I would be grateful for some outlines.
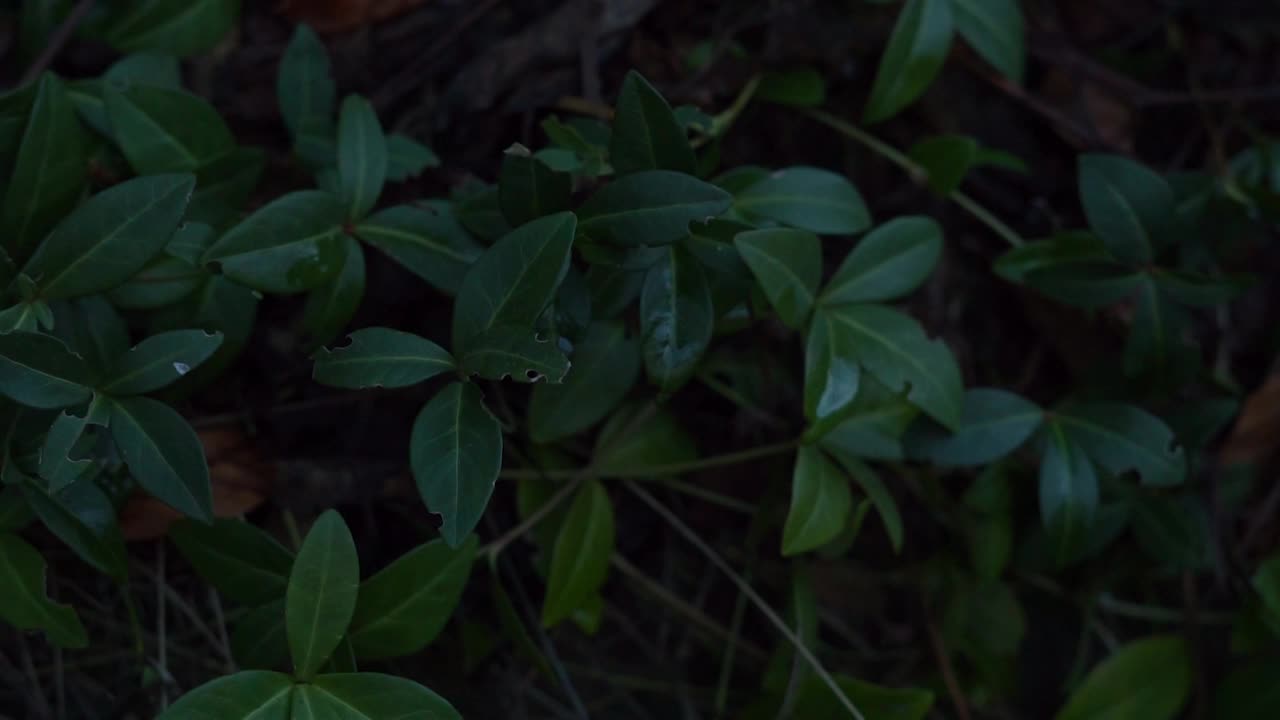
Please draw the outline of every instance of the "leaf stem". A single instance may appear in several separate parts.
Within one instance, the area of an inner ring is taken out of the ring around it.
[[[905,171],[915,183],[923,184],[928,176],[927,171],[904,153],[868,132],[825,111],[817,109],[801,109],[801,113],[814,120],[861,144]],[[979,203],[959,190],[953,190],[947,197],[1011,245],[1018,248],[1026,242],[1020,235]]]
[[[730,465],[738,464],[791,451],[797,447],[799,440],[793,439],[736,452],[712,456],[691,461],[613,470],[604,470],[596,469],[594,474],[601,478],[638,479],[681,474]],[[579,476],[583,473],[583,469],[561,470],[546,470],[515,469],[501,471],[500,477],[512,480],[545,479],[571,479]]]

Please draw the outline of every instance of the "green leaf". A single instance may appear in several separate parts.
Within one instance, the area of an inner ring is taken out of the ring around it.
[[[1086,231],[1061,232],[1048,239],[1033,241],[1006,252],[992,265],[995,272],[1011,282],[1028,283],[1032,275],[1038,271],[1062,268],[1068,273],[1072,272],[1071,267],[1079,264],[1088,265],[1114,262],[1105,245],[1094,235]]]
[[[1215,701],[1210,716],[1216,718],[1231,718],[1237,720],[1267,720],[1280,714],[1280,686],[1274,681],[1280,672],[1280,663],[1273,659],[1259,659],[1246,662],[1231,669],[1221,681],[1214,692]]]
[[[21,630],[42,630],[53,644],[63,648],[80,648],[88,645],[88,637],[74,610],[70,606],[54,603],[45,596],[45,562],[36,550],[14,534],[0,533],[0,589],[6,600],[0,604],[0,619]]]
[[[488,241],[493,241],[509,233],[512,229],[501,212],[499,189],[496,185],[468,189],[467,193],[458,199],[456,203],[457,217],[466,230]]]
[[[134,85],[121,90],[109,84],[104,87],[104,99],[114,138],[131,167],[140,175],[174,172],[194,171],[233,151],[236,145],[229,129],[212,105],[203,99],[182,90],[148,85]]]
[[[94,383],[91,372],[80,356],[73,354],[59,339],[43,334],[17,331],[0,335],[0,394],[6,395],[21,404],[37,408],[57,408],[71,406],[87,400],[92,392],[90,388]]]
[[[1138,496],[1133,504],[1132,530],[1139,544],[1160,567],[1186,571],[1209,569],[1214,558],[1214,541],[1212,520],[1204,509],[1199,495],[1182,494],[1178,495]]]
[[[111,303],[122,309],[149,310],[163,307],[178,302],[196,290],[207,276],[205,272],[187,261],[168,255],[160,255],[150,261],[136,274],[122,284],[108,291],[107,296]]]
[[[366,99],[358,95],[348,95],[341,105],[338,127],[337,161],[342,201],[347,208],[347,218],[354,221],[364,217],[375,205],[387,175],[387,142],[375,111]]]
[[[969,170],[977,164],[979,148],[977,141],[970,137],[959,135],[942,135],[926,138],[913,145],[908,154],[911,160],[926,170],[928,183],[931,190],[940,195],[947,196],[958,189]],[[951,0],[958,3],[963,0]]]
[[[250,337],[257,313],[258,297],[254,292],[233,283],[221,277],[211,276],[191,295],[178,304],[168,307],[153,316],[151,326],[153,331],[198,327],[208,332],[223,332],[224,340],[219,351],[168,389],[172,393],[184,392],[203,385],[218,376],[222,369],[238,356]]]
[[[616,173],[620,176],[652,170],[669,170],[693,175],[696,167],[695,158],[684,131],[677,122],[667,101],[637,72],[633,70],[626,75],[619,94],[613,122],[609,156]]]
[[[222,343],[223,337],[221,333],[207,333],[202,330],[181,330],[164,333],[147,338],[121,357],[116,358],[111,371],[101,386],[102,391],[111,395],[137,395],[151,392],[166,386],[180,378],[212,356]]]
[[[283,667],[290,656],[285,624],[285,598],[279,599],[251,610],[237,622],[230,639],[230,646],[233,658],[239,666],[248,669],[268,670]]]
[[[665,394],[672,393],[688,381],[708,346],[713,334],[715,317],[709,285],[703,271],[691,255],[679,246],[670,246],[667,261],[654,265],[646,275],[640,301],[643,358],[646,370],[651,381]]]
[[[55,493],[69,486],[83,477],[95,467],[84,446],[94,439],[89,429],[93,425],[105,425],[107,420],[100,405],[95,402],[86,411],[83,417],[64,412],[58,414],[50,427],[40,451],[39,477],[46,481],[49,493]]]
[[[1133,306],[1132,322],[1124,351],[1124,372],[1130,376],[1135,376],[1145,371],[1159,378],[1167,376],[1176,360],[1176,353],[1185,346],[1182,339],[1189,322],[1186,311],[1168,300],[1150,275],[1139,275],[1138,290]]]
[[[889,301],[905,296],[920,286],[932,271],[941,255],[943,241],[941,228],[931,219],[923,217],[900,217],[884,224],[867,234],[847,256],[823,290],[820,302],[831,305],[852,303]]]
[[[546,443],[578,434],[603,419],[618,405],[631,389],[639,375],[641,365],[639,340],[629,337],[621,324],[610,322],[592,324],[571,355],[572,365],[562,384],[539,383],[533,388],[528,413],[529,435],[535,443]]]
[[[189,424],[169,406],[144,397],[117,398],[111,403],[110,431],[132,475],[148,493],[187,516],[207,522],[212,519],[212,499],[208,468],[201,443]]]
[[[628,247],[668,245],[687,235],[690,222],[707,220],[728,210],[732,202],[731,196],[719,188],[688,175],[667,170],[648,170],[616,179],[594,193],[577,211],[581,219],[579,230],[583,235],[597,241]]]
[[[861,376],[861,368],[854,359],[854,350],[850,346],[853,337],[836,326],[830,313],[819,311],[810,326],[805,352],[804,397],[804,412],[813,436],[820,436],[843,416],[843,412],[854,400],[858,392]]]
[[[880,122],[898,113],[918,98],[930,85],[946,60],[953,38],[952,0],[908,0],[899,16],[881,60],[864,115],[864,120],[869,123]]]
[[[895,553],[901,553],[904,540],[903,522],[895,499],[874,469],[855,456],[840,450],[837,446],[828,444],[827,448],[841,465],[847,470],[873,504],[883,523]]]
[[[150,52],[139,52],[130,54],[113,63],[102,75],[104,80],[128,84],[141,84],[160,87],[177,88],[182,87],[181,65],[177,58],[169,54]]]
[[[355,234],[363,241],[383,252],[408,270],[442,291],[451,294],[456,293],[471,264],[480,256],[483,250],[471,237],[447,208],[435,207],[427,209],[407,205],[384,209],[367,218],[355,227]]]
[[[928,339],[920,325],[912,318],[888,307],[876,305],[851,305],[826,308],[822,312],[830,317],[832,333],[846,333],[855,362],[894,392],[907,391],[909,400],[944,426],[954,429],[960,421],[963,393],[962,380],[953,355],[943,342]]]
[[[1097,720],[1101,718],[1141,718],[1145,720],[1171,720],[1178,716],[1190,693],[1192,667],[1189,651],[1182,637],[1167,635],[1153,635],[1127,644],[1092,669],[1056,716],[1054,720]]]
[[[157,720],[262,720],[290,720],[290,705],[295,686],[292,678],[281,673],[251,670],[217,678],[188,692],[159,716]]]
[[[782,321],[791,328],[800,329],[804,325],[812,308],[822,276],[822,249],[818,237],[806,231],[787,229],[764,229],[740,233],[734,240],[734,244]]]
[[[894,688],[882,686],[836,674],[834,678],[838,687],[868,720],[926,720],[934,703],[934,692],[923,688]],[[819,677],[809,677],[798,693],[790,716],[796,718],[834,718],[847,716],[847,708]]]
[[[803,68],[784,72],[770,71],[762,74],[753,99],[761,100],[792,107],[820,107],[826,100],[826,83],[822,75],[814,68]]]
[[[1095,309],[1113,304],[1131,296],[1142,282],[1145,277],[1128,267],[1112,260],[1066,264],[1033,272],[1026,277],[1026,284],[1042,294],[1067,304],[1086,309]]]
[[[1054,419],[1080,448],[1107,471],[1118,475],[1130,470],[1138,471],[1143,485],[1157,487],[1180,485],[1185,481],[1187,462],[1183,448],[1175,445],[1176,440],[1171,430],[1162,420],[1135,406],[1109,403],[1071,404],[1054,412]]]
[[[445,700],[430,690],[408,679],[375,673],[323,674],[310,683],[298,685],[294,693],[291,720],[462,720],[462,716]]]
[[[1084,534],[1090,531],[1099,503],[1099,485],[1095,469],[1083,450],[1068,437],[1055,420],[1047,426],[1048,443],[1039,470],[1039,502],[1042,521],[1056,548],[1055,556],[1061,561],[1065,561],[1084,540]]]
[[[143,0],[130,4],[129,11],[113,14],[106,28],[106,40],[117,49],[125,52],[146,51],[162,52],[183,57],[187,57],[211,51],[235,25],[238,19],[241,4],[239,0]]]
[[[772,172],[737,193],[734,203],[735,208],[749,216],[763,218],[822,235],[834,234],[845,235],[859,233],[871,225],[871,218],[857,189],[843,176],[820,168],[798,166]]]
[[[355,545],[347,525],[335,510],[327,510],[317,519],[308,533],[293,563],[286,592],[286,629],[296,677],[308,681],[330,656],[347,631],[356,605],[359,582],[359,564]]]
[[[18,532],[22,530],[34,520],[35,516],[25,498],[21,487],[16,485],[8,485],[0,488],[0,532]]]
[[[507,149],[504,154],[499,184],[499,201],[503,214],[508,222],[515,227],[547,215],[567,210],[569,205],[572,180],[569,175],[555,171],[529,154],[529,150],[517,144]]]
[[[148,176],[125,181],[94,196],[59,223],[23,268],[23,273],[36,281],[42,298],[50,300],[94,294],[111,288],[132,277],[162,251],[180,222],[195,183],[192,175],[175,174]]]
[[[398,388],[413,385],[453,369],[455,365],[452,356],[437,344],[413,334],[385,328],[365,328],[351,333],[348,344],[334,349],[320,349],[315,358],[314,378],[317,382],[334,387],[357,389],[372,387]]]
[[[360,660],[397,657],[416,653],[434,640],[453,614],[469,578],[478,542],[472,534],[455,550],[438,541],[426,543],[407,553],[361,584],[356,607],[348,634],[354,652]]]
[[[1165,179],[1151,170],[1129,159],[1110,155],[1086,154],[1079,157],[1079,194],[1090,227],[1110,251],[1121,261],[1137,264],[1149,264],[1172,236],[1170,224],[1175,215],[1175,202],[1172,190]]]
[[[410,457],[412,470],[420,493],[429,511],[441,516],[440,534],[450,547],[458,548],[478,523],[492,493],[501,466],[502,452],[501,426],[483,405],[481,391],[472,384],[453,383],[443,389],[425,405],[415,420],[411,434]]]
[[[798,449],[793,472],[791,500],[783,532],[782,555],[790,556],[816,549],[837,537],[843,529],[852,508],[852,493],[845,474],[817,448],[803,446]]]
[[[574,215],[566,212],[544,217],[521,226],[500,239],[477,260],[463,280],[454,306],[453,323],[453,350],[464,354],[473,339],[495,325],[524,325],[530,327],[554,298],[556,290],[568,269],[576,222]]]
[[[615,540],[615,524],[612,504],[605,488],[597,480],[587,480],[578,490],[556,538],[543,606],[541,620],[544,627],[550,628],[572,615],[574,611],[599,591],[607,576]]]
[[[1200,307],[1210,307],[1230,302],[1238,297],[1256,282],[1254,277],[1245,275],[1212,276],[1175,270],[1157,269],[1152,271],[1151,276],[1161,291],[1176,302],[1186,305]]]
[[[440,160],[430,148],[404,135],[394,133],[387,136],[387,181],[400,182],[419,175],[427,168],[440,166]]]
[[[1016,450],[1039,428],[1044,419],[1045,412],[1033,403],[1011,392],[992,388],[971,388],[965,392],[960,418],[953,434],[931,425],[919,424],[907,441],[912,456],[943,466],[976,466],[990,464]]]
[[[344,234],[341,239],[345,254],[341,269],[327,282],[309,293],[303,310],[302,327],[305,332],[305,343],[311,350],[331,341],[341,333],[355,315],[364,296],[366,280],[366,267],[363,251],[359,242]]]
[[[209,525],[183,518],[170,527],[169,535],[182,554],[201,577],[229,599],[252,606],[284,598],[294,560],[293,554],[268,534],[249,523],[237,519],[217,518]]]
[[[805,442],[820,441],[823,447],[847,453],[860,458],[891,460],[902,460],[904,455],[899,438],[919,413],[917,408],[870,377],[861,377],[856,397],[845,411],[834,414],[829,422],[816,425],[804,434]],[[824,426],[831,423],[839,423],[828,429]]]
[[[126,550],[116,519],[116,508],[100,487],[89,478],[81,480],[53,494],[31,481],[23,485],[24,499],[46,528],[68,546],[85,562],[117,581],[124,582],[128,570]]]
[[[334,83],[330,75],[330,62],[326,47],[307,25],[299,24],[295,28],[289,44],[281,60],[277,76],[276,94],[280,111],[286,126],[292,134],[296,135],[306,122],[325,124],[331,122],[334,114],[336,93]]]
[[[476,375],[486,379],[497,380],[511,379],[518,382],[537,382],[545,378],[548,383],[561,383],[569,370],[570,362],[553,338],[547,337],[530,327],[511,325],[496,325],[476,336],[467,345],[468,349],[459,360],[459,369],[465,377]]]
[[[609,477],[616,473],[634,473],[651,467],[688,462],[699,456],[693,439],[674,415],[666,410],[651,411],[640,404],[629,404],[622,407],[609,419],[598,434],[594,456],[594,466],[601,477]]]
[[[265,168],[265,153],[261,148],[249,147],[241,147],[197,171],[197,188],[191,199],[186,216],[187,221],[203,223],[223,228],[239,220],[250,196],[256,188]],[[198,257],[190,262],[198,264]]]
[[[48,72],[41,77],[29,112],[15,118],[12,128],[24,127],[16,151],[11,154],[7,146],[12,139],[0,136],[0,159],[13,158],[12,173],[0,179],[0,188],[7,187],[0,208],[0,227],[6,228],[1,246],[15,262],[24,260],[45,236],[77,203],[86,184],[88,172],[88,137],[81,125],[61,81]],[[0,164],[0,175],[9,171],[8,161]]]
[[[1009,79],[1018,84],[1023,82],[1026,58],[1024,21],[1018,0],[951,0],[956,31],[977,53]]]
[[[320,286],[341,269],[346,250],[341,238],[344,209],[338,198],[324,191],[298,191],[282,196],[259,209],[224,234],[208,251],[203,259],[206,264],[215,264],[227,278],[256,290],[284,294],[300,292]]]

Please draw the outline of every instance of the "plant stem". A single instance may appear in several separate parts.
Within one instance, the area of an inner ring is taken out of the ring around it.
[[[645,467],[596,472],[597,476],[603,478],[640,479],[663,476],[676,475],[724,466],[744,463],[753,460],[780,454],[793,450],[798,444],[798,440],[793,440],[761,446],[747,450],[708,457],[686,462],[655,465]],[[518,480],[546,478],[551,479],[572,479],[584,473],[582,469],[542,471],[538,470],[516,469],[502,471],[499,476],[506,479]]]
[[[801,113],[823,124],[843,135],[858,142],[903,170],[917,183],[923,183],[928,177],[928,171],[899,150],[864,130],[825,111],[816,109],[802,109]],[[1018,247],[1024,244],[1023,238],[1016,232],[979,203],[959,190],[954,190],[948,194],[948,198],[954,202],[1012,246]]]
[[[489,556],[497,556],[507,545],[533,528],[567,499],[585,478],[586,474],[579,472],[573,481],[565,484],[551,497],[520,523],[506,532],[494,541],[479,549],[478,555],[482,557]]]

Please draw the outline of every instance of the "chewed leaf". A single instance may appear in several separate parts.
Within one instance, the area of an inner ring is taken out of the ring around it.
[[[470,342],[467,351],[460,360],[461,371],[466,375],[478,375],[486,379],[501,380],[509,378],[521,382],[535,382],[544,378],[551,383],[561,383],[570,369],[570,363],[553,338],[541,335],[531,328],[509,325],[499,325],[486,330]]]
[[[373,387],[397,388],[417,384],[454,368],[454,358],[437,344],[413,334],[386,328],[375,327],[358,330],[350,335],[348,344],[330,349],[320,349],[315,358],[314,378],[317,382],[334,387],[357,389]]]

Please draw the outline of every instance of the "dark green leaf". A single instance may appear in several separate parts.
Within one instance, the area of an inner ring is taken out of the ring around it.
[[[0,604],[0,619],[21,630],[40,630],[46,633],[51,642],[63,648],[78,648],[88,646],[88,637],[75,612],[70,606],[54,603],[45,596],[45,562],[36,550],[14,534],[0,533],[0,589],[6,600]]]
[[[1133,469],[1138,472],[1144,485],[1155,487],[1179,485],[1184,481],[1187,471],[1185,453],[1181,446],[1174,447],[1176,440],[1172,432],[1162,420],[1134,406],[1108,403],[1073,404],[1055,411],[1054,417],[1071,439],[1102,467],[1116,475]]]
[[[51,308],[54,318],[53,335],[65,343],[72,352],[82,356],[96,376],[109,369],[115,359],[129,350],[130,344],[128,329],[124,320],[119,313],[104,297],[96,295],[52,303]]]
[[[897,460],[903,459],[903,450],[899,438],[919,413],[918,409],[897,394],[891,392],[873,378],[863,376],[856,397],[846,410],[832,416],[831,422],[839,423],[827,431],[822,424],[812,427],[804,436],[806,443],[818,439],[824,448],[870,459]]]
[[[281,673],[251,670],[217,678],[188,692],[159,716],[157,720],[262,720],[291,720],[290,707],[295,685],[292,678]]]
[[[804,414],[809,423],[812,438],[820,436],[842,417],[845,409],[853,402],[858,393],[861,376],[861,369],[850,346],[853,336],[834,326],[834,320],[830,313],[819,311],[810,325],[805,352],[804,396]]]
[[[181,90],[147,85],[134,85],[122,91],[109,84],[104,88],[104,99],[114,138],[132,168],[141,175],[171,172],[194,171],[233,151],[235,142],[226,124],[211,105],[201,98]]]
[[[782,321],[789,326],[796,329],[803,327],[813,306],[822,275],[822,250],[818,237],[806,231],[787,229],[764,229],[740,233],[734,240],[734,244]]]
[[[174,382],[208,359],[222,345],[223,337],[221,333],[207,333],[202,330],[180,330],[155,335],[144,340],[127,353],[116,359],[101,388],[103,392],[112,395],[136,395],[151,392]]]
[[[599,591],[606,578],[614,548],[615,532],[614,513],[608,493],[598,481],[588,479],[578,490],[557,536],[553,552],[541,619],[543,627],[552,627],[568,617]]]
[[[74,354],[59,340],[47,335],[24,332],[0,333],[0,393],[8,396],[21,404],[38,408],[57,408],[70,406],[88,400],[94,380],[89,368],[81,357]]]
[[[298,685],[293,698],[292,720],[375,720],[383,718],[401,720],[462,720],[462,716],[444,699],[425,687],[405,678],[372,673],[323,674],[310,683]]]
[[[639,341],[628,337],[623,327],[616,323],[598,323],[590,326],[585,336],[575,347],[569,372],[560,386],[542,383],[535,386],[531,396],[528,414],[529,433],[533,442],[544,443],[572,436],[587,429],[608,415],[628,393],[638,377],[641,365]]]
[[[326,47],[308,26],[300,24],[296,26],[289,44],[281,60],[277,76],[277,101],[285,124],[291,133],[296,134],[306,122],[330,123],[334,113],[336,92],[330,73],[330,62]]]
[[[241,3],[237,0],[141,0],[131,4],[128,11],[113,14],[106,28],[106,40],[120,51],[155,51],[186,57],[210,51],[233,28],[238,18]]]
[[[819,107],[824,103],[826,96],[826,84],[822,75],[814,68],[804,68],[787,72],[767,72],[762,75],[753,98],[793,107]]]
[[[845,474],[818,449],[802,445],[797,453],[792,480],[792,494],[782,538],[782,555],[790,556],[816,549],[838,536],[844,527],[852,507],[852,494]]]
[[[695,160],[684,131],[676,121],[668,102],[637,72],[633,70],[626,75],[618,98],[610,144],[610,161],[619,176],[651,170],[668,170],[691,174],[695,172]]]
[[[593,316],[598,319],[613,319],[623,313],[641,293],[647,272],[602,265],[593,265],[587,269],[586,278],[591,294]]]
[[[1132,528],[1139,544],[1160,566],[1181,571],[1195,571],[1209,568],[1214,556],[1214,539],[1211,519],[1198,495],[1141,496],[1133,504]]]
[[[400,182],[419,175],[427,168],[438,167],[441,161],[430,148],[404,135],[398,134],[387,135],[387,181]]]
[[[1057,422],[1051,422],[1047,428],[1048,442],[1039,470],[1039,502],[1042,521],[1056,549],[1054,554],[1060,561],[1065,561],[1083,540],[1086,533],[1090,531],[1099,503],[1099,486],[1095,469],[1083,450],[1069,439]]]
[[[826,304],[838,304],[887,301],[899,298],[915,290],[935,267],[942,251],[943,241],[941,228],[932,219],[921,217],[900,217],[882,225],[864,237],[842,263],[823,291],[820,301]]]
[[[518,144],[506,149],[503,160],[499,185],[499,200],[502,211],[507,221],[515,227],[544,216],[569,209],[571,179],[569,175],[555,171],[536,158],[532,157],[527,149]]]
[[[1154,635],[1129,643],[1093,668],[1057,715],[1054,720],[1095,720],[1099,718],[1141,718],[1145,720],[1171,720],[1178,716],[1190,693],[1192,667],[1188,649],[1182,637],[1167,635]]]
[[[169,406],[144,397],[114,399],[111,406],[110,432],[133,476],[148,493],[187,516],[207,522],[212,518],[212,499],[208,469],[201,443],[189,424]]]
[[[351,237],[344,235],[340,238],[346,255],[341,268],[329,281],[309,293],[303,310],[302,327],[305,332],[305,344],[312,349],[329,342],[339,335],[355,315],[364,296],[366,277],[365,258],[360,244]]]
[[[509,233],[512,229],[502,214],[498,187],[494,185],[475,190],[460,198],[456,204],[457,218],[467,230],[486,240],[495,240]]]
[[[177,58],[169,54],[150,52],[131,53],[114,63],[103,74],[103,79],[131,85],[138,84],[179,89],[182,85],[181,66]]]
[[[127,557],[123,539],[116,523],[116,510],[111,501],[98,485],[88,478],[84,478],[52,495],[31,481],[23,486],[24,496],[31,509],[46,527],[88,564],[117,581],[123,581],[127,573]]]
[[[1268,720],[1280,714],[1280,684],[1275,683],[1275,678],[1280,675],[1280,663],[1273,659],[1249,661],[1230,670],[1222,680],[1214,692],[1214,707],[1210,717],[1237,720]]]
[[[244,668],[266,670],[283,667],[290,656],[285,625],[285,599],[281,597],[275,601],[252,609],[236,624],[230,639],[232,655],[238,665]]]
[[[23,273],[36,281],[42,297],[49,300],[89,295],[109,289],[132,277],[162,251],[180,222],[195,183],[192,175],[174,174],[135,178],[112,187],[94,196],[60,222],[23,268]]]
[[[223,235],[205,254],[204,263],[216,263],[225,277],[259,291],[285,294],[303,291],[319,286],[340,270],[345,253],[341,230],[344,214],[343,204],[334,195],[321,191],[300,191],[287,194],[262,207]]]
[[[1113,261],[1107,261],[1065,264],[1032,272],[1026,277],[1026,284],[1041,293],[1064,303],[1087,309],[1094,309],[1113,304],[1131,295],[1143,281],[1143,276],[1126,266]]]
[[[329,386],[356,389],[372,387],[404,387],[419,383],[455,368],[452,356],[437,344],[415,335],[386,328],[365,328],[350,334],[348,344],[331,350],[321,348],[316,357],[314,376],[316,381]]]
[[[629,175],[613,181],[599,190],[582,205],[578,213],[581,218],[580,233],[594,240],[629,247],[667,245],[687,235],[690,222],[706,220],[727,210],[733,201],[730,195],[719,188],[685,174],[666,170],[650,170]]]
[[[1254,284],[1254,278],[1250,276],[1233,275],[1227,276],[1211,276],[1190,272],[1159,269],[1151,272],[1157,287],[1172,299],[1185,305],[1210,307],[1230,302]]]
[[[361,222],[355,229],[356,235],[435,287],[450,294],[456,293],[469,267],[483,251],[446,208],[436,207],[426,209],[410,206],[399,206],[380,211]]]
[[[485,379],[502,380],[509,378],[518,382],[536,382],[545,378],[548,383],[561,383],[570,368],[570,362],[553,338],[541,334],[531,327],[512,325],[495,325],[472,339],[467,345],[468,349],[459,360],[459,368],[464,376],[477,375]]]
[[[939,465],[952,466],[974,466],[992,463],[1017,449],[1039,428],[1044,418],[1044,411],[1033,403],[1011,392],[992,388],[972,388],[965,392],[960,418],[953,434],[931,425],[920,424],[906,441],[911,455]]]
[[[995,581],[978,582],[962,581],[950,596],[943,620],[945,637],[948,648],[956,648],[979,661],[997,658],[1011,658],[1015,656],[1026,632],[1027,621],[1017,596],[1008,585]]]
[[[47,490],[51,493],[56,493],[72,484],[94,469],[94,464],[86,451],[85,445],[94,439],[90,428],[94,425],[105,425],[108,419],[101,404],[94,401],[82,417],[65,412],[58,414],[49,429],[40,451],[39,475],[47,484]]]
[[[1082,265],[1103,264],[1114,261],[1101,241],[1094,234],[1084,231],[1060,233],[1048,239],[1033,241],[1008,251],[997,260],[993,267],[996,273],[1013,282],[1027,283],[1034,272],[1066,266],[1066,272],[1071,273],[1071,266]]]
[[[715,317],[709,285],[704,273],[693,257],[679,246],[670,246],[667,261],[659,263],[649,270],[643,286],[640,307],[644,363],[649,378],[664,393],[674,392],[691,377],[697,364],[708,347],[713,334]]]
[[[242,209],[257,186],[265,167],[265,153],[261,148],[249,147],[240,147],[197,171],[197,188],[188,207],[186,219],[192,222],[205,223],[219,228],[223,228],[239,220]],[[199,256],[190,261],[198,265]]]
[[[257,605],[281,599],[285,594],[294,560],[293,554],[265,532],[242,520],[219,518],[209,525],[182,518],[171,527],[168,533],[182,554],[202,578],[231,600],[248,605]]]
[[[1013,82],[1022,84],[1026,58],[1024,21],[1018,0],[951,0],[956,31],[982,57]]]
[[[734,206],[747,215],[775,221],[819,234],[854,234],[864,230],[871,224],[871,218],[858,191],[844,176],[819,168],[799,166],[775,171],[736,193]]]
[[[623,405],[606,423],[598,435],[594,456],[594,466],[601,477],[609,477],[616,473],[636,473],[651,467],[693,461],[698,455],[693,439],[673,414],[666,410],[647,411],[644,405]]]
[[[977,141],[970,137],[959,135],[941,135],[926,138],[913,145],[908,154],[911,159],[927,172],[929,188],[943,197],[949,195],[957,189],[968,172],[977,163],[979,147]],[[958,3],[966,0],[951,0]],[[1003,2],[1009,0],[997,0]]]
[[[296,676],[305,680],[310,679],[329,657],[346,633],[356,605],[359,582],[359,564],[354,540],[341,516],[335,510],[328,510],[319,517],[309,531],[293,563],[286,592],[286,629]]]
[[[205,272],[187,261],[168,255],[160,255],[149,262],[138,273],[120,285],[110,290],[107,295],[112,304],[123,309],[135,309],[144,310],[160,308],[177,302],[195,291],[206,277]]]
[[[411,438],[410,457],[413,472],[419,491],[429,510],[441,516],[440,534],[451,547],[459,547],[478,522],[492,493],[501,466],[502,452],[501,426],[483,405],[481,391],[472,384],[453,383],[443,389],[425,405],[414,422]]]
[[[1134,376],[1146,371],[1157,377],[1166,377],[1176,359],[1175,355],[1184,345],[1183,336],[1189,321],[1185,309],[1172,303],[1160,292],[1154,279],[1148,275],[1140,275],[1137,294],[1133,306],[1132,323],[1124,350],[1124,370],[1127,375]]]
[[[574,215],[566,212],[544,217],[521,226],[498,241],[477,260],[464,278],[454,305],[453,326],[453,347],[455,352],[464,353],[473,339],[495,325],[532,325],[550,303],[568,268],[576,221]]]
[[[894,551],[900,554],[904,540],[903,522],[895,499],[875,470],[854,455],[843,452],[835,445],[828,445],[828,449],[859,485],[875,507],[884,525]]]
[[[952,0],[908,0],[898,18],[879,66],[864,115],[865,121],[871,123],[880,122],[896,114],[916,100],[930,85],[941,68],[949,52],[953,36]]]
[[[1175,203],[1173,193],[1167,181],[1151,170],[1131,160],[1119,156],[1088,154],[1079,157],[1079,193],[1090,227],[1111,252],[1121,261],[1138,264],[1149,264],[1171,236],[1170,224],[1175,215]]]
[[[341,106],[338,127],[337,160],[342,200],[347,209],[348,218],[354,221],[363,218],[375,205],[387,176],[387,142],[375,111],[366,99],[356,94],[345,98]]]
[[[16,485],[8,485],[0,488],[0,532],[18,532],[22,530],[34,520],[35,516],[25,498],[21,487]]]

